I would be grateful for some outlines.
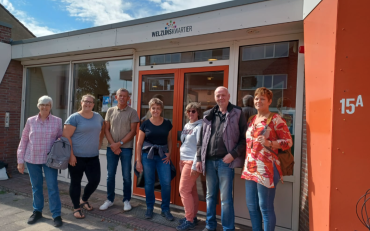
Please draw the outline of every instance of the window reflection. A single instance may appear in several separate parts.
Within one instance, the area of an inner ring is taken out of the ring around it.
[[[238,79],[238,91],[237,98],[238,106],[243,106],[242,100],[245,95],[253,95],[256,88],[263,87],[269,88],[273,93],[273,99],[270,107],[270,111],[279,113],[286,121],[294,140],[296,97],[297,75],[298,53],[298,41],[290,41],[288,42],[283,42],[240,47],[240,51]],[[291,151],[295,151],[293,147]]]
[[[107,109],[118,104],[115,99],[116,91],[120,88],[126,88],[129,92],[131,97],[132,93],[132,60],[118,60],[116,61],[99,61],[74,64],[73,82],[74,80],[73,98],[72,113],[77,112],[80,106],[81,97],[86,94],[91,94],[95,96],[96,100],[93,111],[100,113],[104,119],[106,114]],[[105,138],[103,141],[102,149],[106,149],[107,145],[107,141]],[[131,100],[127,104],[131,106]]]
[[[220,48],[218,49],[206,50],[196,51],[192,51],[179,53],[163,54],[145,56],[141,56],[139,60],[140,60],[140,66],[151,65],[155,65],[175,63],[179,63],[196,62],[204,61],[225,60],[229,60],[229,52],[230,52],[229,48]]]
[[[46,95],[50,96],[53,100],[53,106],[51,110],[51,113],[56,116],[62,118],[63,124],[67,117],[68,98],[69,76],[69,64],[64,65],[58,65],[38,67],[33,67],[27,68],[26,79],[26,98],[25,106],[24,123],[26,123],[28,117],[33,116],[39,113],[39,109],[37,107],[38,100],[41,96]]]

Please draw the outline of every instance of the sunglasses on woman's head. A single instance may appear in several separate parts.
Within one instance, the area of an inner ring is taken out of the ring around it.
[[[190,113],[196,114],[195,113],[198,111],[194,110],[187,110],[187,113],[191,114]]]

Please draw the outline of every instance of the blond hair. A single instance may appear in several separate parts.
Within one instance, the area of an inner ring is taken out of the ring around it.
[[[86,94],[82,96],[81,101],[82,103],[84,99],[85,98],[89,97],[93,99],[94,102],[95,100],[95,96],[94,96],[91,94]]]
[[[155,104],[160,106],[163,111],[163,109],[164,108],[163,101],[157,98],[152,98],[149,102],[149,109]]]

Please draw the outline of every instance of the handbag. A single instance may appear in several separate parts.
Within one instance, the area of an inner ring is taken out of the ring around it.
[[[283,176],[288,176],[293,175],[294,163],[294,157],[291,152],[291,148],[288,149],[284,151],[281,149],[278,150],[278,153],[277,153],[273,150],[270,148],[263,145],[264,148],[271,152],[276,154],[278,157],[280,164],[281,169]],[[267,130],[268,125],[270,124],[275,113],[273,113],[271,112],[267,120],[265,127],[261,133],[261,135],[264,135]],[[253,119],[255,115],[254,115],[250,117],[248,121],[249,122]]]
[[[51,168],[64,170],[68,168],[68,165],[71,153],[71,146],[68,139],[64,137],[61,137],[61,138],[57,140],[54,142],[50,151],[47,155],[47,160],[46,165]]]

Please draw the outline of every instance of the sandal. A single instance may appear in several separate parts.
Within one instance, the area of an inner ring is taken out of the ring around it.
[[[76,219],[81,219],[85,218],[84,214],[83,214],[81,209],[74,211],[73,214]],[[76,213],[78,212],[80,215],[80,217],[76,217],[75,214]]]
[[[93,209],[92,205],[91,207],[88,201],[85,202],[80,204],[80,207],[84,209],[89,211],[93,210]]]

